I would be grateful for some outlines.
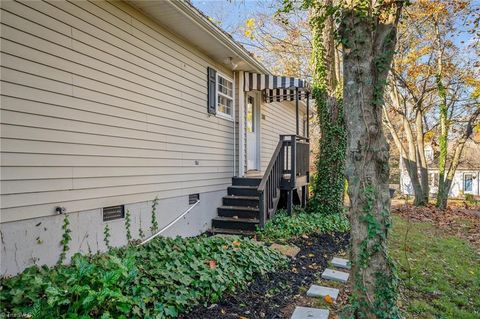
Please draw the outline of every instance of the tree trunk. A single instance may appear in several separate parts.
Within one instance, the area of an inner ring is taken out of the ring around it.
[[[369,19],[368,14],[357,8],[344,12],[340,33],[347,44],[343,58],[344,82],[344,103],[347,128],[347,167],[348,191],[351,203],[350,209],[351,233],[351,256],[352,264],[354,317],[359,318],[398,318],[398,312],[396,306],[396,278],[387,251],[387,236],[390,223],[389,170],[388,162],[389,156],[389,146],[383,132],[382,119],[383,96],[387,75],[390,68],[396,40],[396,27],[403,2],[388,2],[389,10],[385,12],[384,21],[373,23]]]
[[[339,79],[337,78],[339,71],[335,69],[338,64],[337,57],[335,53],[334,26],[333,16],[327,14],[324,7],[314,7],[310,21],[313,35],[313,52],[312,61],[314,69],[313,82],[313,96],[316,101],[318,118],[320,126],[320,142],[316,166],[317,171],[313,189],[314,195],[310,202],[310,208],[325,214],[340,213],[343,209],[343,201],[345,177],[345,155],[346,143],[344,115],[343,108],[338,87]],[[332,0],[327,0],[326,6],[332,6]]]
[[[442,47],[440,43],[441,40],[438,25],[435,25],[435,30],[438,44],[437,51],[437,70],[436,79],[437,89],[440,101],[439,108],[440,133],[439,140],[439,158],[438,162],[439,170],[439,184],[437,198],[437,207],[440,207],[441,202],[446,202],[446,198],[448,198],[448,193],[445,193],[446,187],[445,183],[446,163],[448,151],[448,130],[449,132],[448,117],[447,92],[443,82],[443,54]]]
[[[424,194],[420,180],[418,172],[418,158],[417,149],[413,139],[413,135],[412,130],[410,124],[406,118],[403,119],[404,128],[406,135],[407,142],[408,148],[408,152],[407,159],[405,159],[406,166],[414,191],[415,195],[414,204],[416,206],[425,206],[428,201],[428,196],[426,202],[424,198]]]
[[[417,159],[419,159],[420,169],[420,179],[422,194],[421,193],[422,198],[421,201],[424,205],[428,204],[429,196],[428,171],[428,166],[425,154],[424,144],[425,144],[424,138],[423,119],[423,114],[418,108],[416,111],[416,143],[418,151]]]
[[[428,204],[428,170],[422,170],[425,174],[418,175],[419,167],[421,162],[419,153],[415,144],[413,137],[412,129],[406,115],[406,110],[402,113],[397,114],[402,117],[402,121],[407,141],[408,153],[400,139],[397,132],[393,126],[389,117],[388,111],[384,107],[384,117],[386,126],[389,128],[391,134],[394,138],[395,143],[402,157],[402,161],[404,164],[414,191],[414,206],[424,206]],[[390,93],[390,97],[395,106],[396,109],[400,109],[400,98],[396,89],[396,84],[393,79],[392,88]],[[419,139],[418,134],[421,134],[421,140],[423,144],[423,126],[419,133],[417,128],[417,142]],[[423,157],[425,160],[424,152],[422,143],[422,149]],[[424,175],[427,178],[426,183],[423,179]]]
[[[439,186],[439,190],[437,198],[437,207],[441,209],[445,209],[447,207],[448,197],[454,176],[457,168],[459,164],[462,153],[466,142],[473,132],[473,128],[477,125],[477,120],[480,115],[480,106],[471,116],[467,124],[466,129],[464,133],[460,139],[455,149],[455,152],[448,169],[444,183],[442,183],[442,189],[440,192],[440,184]]]

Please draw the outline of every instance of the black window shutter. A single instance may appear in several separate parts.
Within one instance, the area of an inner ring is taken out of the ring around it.
[[[208,113],[212,114],[216,114],[216,75],[217,71],[214,69],[209,67],[207,68],[208,80],[208,94],[207,98],[208,102]]]

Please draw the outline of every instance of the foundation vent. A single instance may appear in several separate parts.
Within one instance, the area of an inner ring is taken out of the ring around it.
[[[116,206],[108,207],[103,208],[103,221],[109,221],[119,219],[121,219],[125,217],[125,212],[124,205],[120,205]]]
[[[196,194],[190,194],[189,197],[189,205],[193,205],[194,204],[198,201],[199,201],[200,197],[198,193]]]

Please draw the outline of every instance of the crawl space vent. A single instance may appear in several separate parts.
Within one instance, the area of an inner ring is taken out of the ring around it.
[[[199,195],[198,193],[196,194],[190,194],[189,197],[189,205],[195,204],[198,200],[199,202]]]
[[[103,208],[103,221],[108,221],[125,218],[125,214],[124,205],[119,205],[117,206],[107,207]]]

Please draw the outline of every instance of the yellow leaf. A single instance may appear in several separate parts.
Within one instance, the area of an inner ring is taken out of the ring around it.
[[[331,296],[327,294],[324,298],[325,301],[330,304],[334,304],[332,303],[334,302],[332,297]]]
[[[251,19],[246,20],[246,27],[250,29],[254,27],[255,21],[255,19],[253,18],[249,18]]]

